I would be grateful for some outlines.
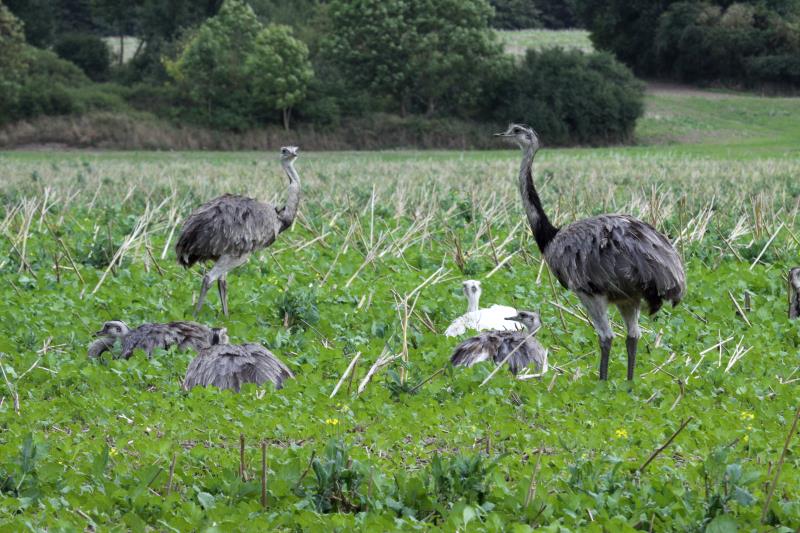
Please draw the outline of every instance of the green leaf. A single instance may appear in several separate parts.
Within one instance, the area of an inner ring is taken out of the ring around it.
[[[705,533],[736,533],[738,530],[738,526],[736,521],[731,515],[719,515],[710,522],[706,528]]]

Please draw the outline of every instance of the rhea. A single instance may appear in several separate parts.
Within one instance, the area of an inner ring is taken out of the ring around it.
[[[201,351],[189,366],[183,384],[184,391],[197,386],[213,386],[223,390],[228,389],[238,392],[243,384],[248,383],[259,385],[270,382],[278,389],[282,388],[284,380],[295,377],[290,369],[270,351],[258,344],[248,343],[240,345],[228,344],[218,344]]]
[[[598,335],[601,353],[599,375],[601,380],[608,380],[608,366],[613,336],[608,315],[609,304],[616,304],[627,328],[627,379],[633,380],[640,330],[638,323],[641,304],[645,302],[651,315],[655,314],[666,300],[676,306],[684,296],[686,288],[684,269],[678,253],[667,238],[647,223],[628,215],[608,214],[583,219],[561,228],[555,227],[547,217],[533,181],[532,166],[534,158],[540,147],[539,137],[531,127],[512,123],[505,132],[496,135],[512,140],[522,148],[523,155],[518,178],[519,190],[530,227],[542,256],[562,286],[576,294],[585,308]]]
[[[541,328],[541,321],[538,313],[527,311],[520,311],[513,316],[506,318],[510,321],[514,321],[525,327],[525,331],[488,331],[466,340],[457,346],[451,357],[451,363],[455,366],[465,366],[469,367],[483,361],[492,360],[499,365],[508,357],[507,363],[511,372],[515,375],[534,362],[539,370],[546,368],[547,362],[547,356],[546,351],[534,337],[535,333]]]
[[[113,348],[118,340],[121,345],[120,358],[129,359],[136,350],[142,350],[149,359],[156,348],[168,349],[172,346],[177,346],[181,350],[192,349],[196,352],[214,345],[228,342],[227,332],[226,328],[210,328],[204,325],[192,322],[148,323],[131,330],[126,323],[118,320],[113,320],[104,323],[103,328],[94,334],[99,338],[90,345],[88,353],[89,357],[98,357]]]
[[[297,214],[300,197],[300,180],[293,164],[298,155],[298,148],[294,146],[281,147],[280,155],[281,163],[289,181],[286,203],[281,208],[244,196],[227,194],[212,200],[195,210],[184,223],[176,248],[177,261],[187,269],[199,262],[213,261],[214,265],[203,277],[201,288],[194,314],[198,315],[202,308],[209,288],[213,282],[217,281],[223,315],[228,316],[227,287],[227,273],[245,263],[253,252],[270,246],[280,233],[290,228]]]
[[[467,313],[455,319],[445,331],[445,335],[449,337],[462,335],[469,329],[478,331],[489,330],[515,330],[522,329],[520,323],[505,318],[515,315],[517,311],[512,307],[495,304],[488,308],[480,309],[479,303],[482,290],[480,282],[475,280],[465,280],[461,286],[468,303]]]
[[[800,267],[794,267],[789,272],[790,299],[789,314],[789,319],[795,319],[800,318]]]

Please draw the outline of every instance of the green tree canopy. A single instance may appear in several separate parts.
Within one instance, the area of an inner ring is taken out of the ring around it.
[[[432,112],[445,103],[457,111],[474,102],[480,91],[480,81],[502,58],[502,51],[488,25],[492,12],[486,0],[334,0],[328,5],[331,27],[325,47],[328,60],[339,66],[354,89],[372,91],[388,96],[402,113],[415,110]]]
[[[291,29],[286,26],[273,25],[262,30],[256,37],[253,49],[247,59],[245,67],[251,86],[254,103],[257,109],[282,111],[284,127],[289,129],[290,109],[305,98],[308,85],[313,75],[306,45],[293,37]]]
[[[233,129],[242,129],[254,125],[265,109],[284,110],[284,124],[288,126],[288,110],[305,96],[306,86],[312,74],[306,47],[292,37],[287,27],[263,27],[250,6],[240,0],[227,0],[216,16],[207,20],[185,42],[177,59],[165,61],[167,70],[184,94],[199,106],[202,121],[211,126]]]

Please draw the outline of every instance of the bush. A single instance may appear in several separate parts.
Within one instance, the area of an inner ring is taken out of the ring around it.
[[[103,81],[108,78],[110,63],[110,55],[108,47],[103,40],[95,36],[87,34],[66,34],[59,39],[55,46],[55,50],[58,56],[77,65],[90,78],[95,81]]]
[[[585,54],[579,51],[556,48],[539,51],[529,50],[524,60],[511,75],[511,79],[505,85],[507,92],[504,96],[505,102],[500,108],[501,114],[494,118],[502,122],[510,120],[531,124],[549,144],[603,144],[626,141],[632,137],[636,121],[643,111],[643,86],[626,67],[605,53]]]

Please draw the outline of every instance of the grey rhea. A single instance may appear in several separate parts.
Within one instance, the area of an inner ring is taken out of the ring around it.
[[[113,320],[104,323],[103,328],[94,334],[99,338],[90,345],[88,355],[92,357],[97,357],[113,348],[118,339],[121,343],[120,358],[129,359],[136,350],[142,350],[149,358],[156,348],[168,349],[172,346],[177,346],[181,350],[191,349],[197,352],[216,344],[228,342],[226,328],[210,328],[199,323],[181,321],[166,323],[150,323],[144,324],[132,330],[123,321]]]
[[[796,319],[800,318],[800,267],[794,267],[789,272],[790,302],[788,316],[789,314],[789,319]]]
[[[252,252],[268,247],[273,243],[279,234],[291,226],[296,216],[300,199],[300,181],[293,164],[298,155],[298,148],[293,146],[281,147],[281,163],[289,181],[288,192],[285,205],[279,208],[244,196],[227,194],[210,201],[193,211],[184,223],[176,247],[177,261],[187,269],[198,262],[214,261],[213,267],[204,276],[194,314],[198,315],[203,306],[208,289],[213,282],[217,281],[223,314],[228,316],[227,289],[227,273],[236,267],[245,263]]]
[[[646,302],[650,314],[656,313],[666,300],[675,305],[683,298],[686,288],[684,269],[678,254],[668,239],[647,223],[627,215],[602,215],[580,220],[562,228],[553,226],[544,211],[532,178],[532,163],[540,145],[536,131],[526,126],[511,123],[506,132],[495,134],[517,142],[523,152],[519,176],[519,190],[529,223],[540,251],[551,270],[563,286],[576,294],[586,309],[599,338],[601,355],[599,375],[603,381],[608,378],[608,364],[613,335],[608,316],[608,305],[616,304],[627,328],[628,380],[633,379],[640,330],[638,324],[641,301]]]
[[[464,341],[457,346],[451,357],[451,363],[455,366],[471,366],[483,361],[492,360],[497,364],[502,363],[505,358],[511,354],[507,362],[510,370],[514,375],[534,362],[539,370],[543,368],[547,352],[533,336],[542,325],[538,313],[527,311],[519,311],[516,316],[509,317],[505,319],[521,323],[526,329],[522,331],[498,330],[485,332]]]
[[[290,369],[271,352],[259,344],[248,343],[239,345],[229,344],[221,344],[210,347],[200,352],[194,360],[189,365],[183,384],[183,389],[188,390],[196,386],[214,386],[221,389],[230,389],[238,392],[243,384],[250,383],[260,385],[266,382],[272,382],[277,389],[282,388],[284,380],[295,377]]]

